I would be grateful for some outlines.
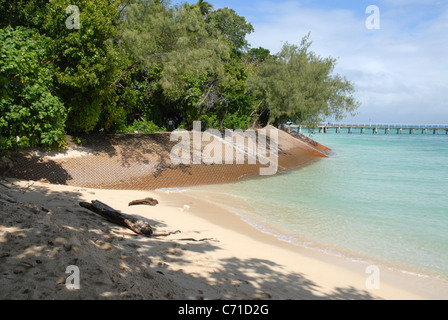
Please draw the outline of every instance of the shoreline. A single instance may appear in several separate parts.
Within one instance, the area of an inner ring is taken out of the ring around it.
[[[321,289],[298,298],[301,299],[343,299],[404,300],[444,300],[448,298],[448,280],[421,275],[387,266],[378,262],[374,262],[381,272],[380,289],[366,288],[366,282],[369,276],[366,270],[373,262],[353,260],[343,255],[337,255],[322,251],[316,247],[309,247],[279,239],[278,235],[266,232],[246,221],[239,214],[208,198],[204,200],[190,194],[188,192],[179,194],[184,197],[183,202],[195,201],[199,203],[190,213],[225,231],[235,232],[247,240],[261,246],[256,254],[263,253],[264,256],[274,256],[274,260],[292,269],[297,273],[303,273],[305,269],[312,279],[319,279],[316,283]],[[309,263],[306,268],[302,264],[293,267],[291,263],[297,257]],[[350,288],[330,288],[333,282],[343,283]],[[272,248],[272,253],[266,254],[267,248]],[[169,190],[156,191],[170,194]],[[210,215],[211,207],[216,210]],[[298,299],[293,297],[279,299]],[[237,243],[241,242],[237,239],[232,239]],[[333,276],[341,278],[332,280]],[[229,235],[230,240],[234,235]]]
[[[367,288],[366,262],[354,261],[288,242],[258,229],[214,199],[174,191],[191,186],[230,183],[243,179],[257,179],[258,165],[177,167],[167,166],[167,135],[122,136],[113,141],[101,138],[107,144],[96,149],[91,146],[75,147],[63,153],[49,154],[26,154],[15,160],[25,168],[23,177],[8,178],[0,187],[0,194],[8,197],[0,199],[1,211],[7,215],[0,216],[0,271],[5,277],[0,280],[0,299],[124,299],[177,300],[224,299],[228,300],[373,299],[410,300],[431,299],[446,299],[448,295],[448,283],[434,279],[427,279],[380,267],[381,286],[380,290]],[[79,202],[99,200],[120,211],[145,219],[160,233],[178,231],[182,233],[166,237],[143,238],[130,234],[128,230],[112,225],[98,216],[79,207]],[[306,165],[325,157],[328,150],[320,150],[280,130],[279,167],[289,170]],[[69,264],[79,266],[84,276],[84,286],[76,292],[65,289],[65,269]],[[128,207],[128,202],[150,196],[158,199],[160,204],[154,208],[144,207]],[[150,176],[149,180],[141,182],[131,178],[149,167],[159,169]],[[145,188],[155,181],[159,184],[157,188]],[[102,177],[109,179],[110,187],[103,181],[98,180]],[[131,183],[120,182],[126,175]],[[64,181],[57,183],[60,176]]]
[[[202,299],[249,300],[257,299],[268,300],[372,299],[401,300],[446,299],[448,286],[442,287],[440,282],[381,269],[381,290],[366,289],[366,264],[352,262],[279,240],[275,236],[264,233],[240,219],[237,215],[224,209],[217,204],[195,198],[183,193],[172,193],[166,191],[136,191],[91,189],[16,180],[6,184],[10,189],[1,188],[1,192],[16,200],[16,204],[0,202],[4,212],[12,212],[11,217],[3,217],[0,229],[2,286],[0,298],[5,299],[137,299],[198,300]],[[153,239],[129,235],[128,230],[113,225],[99,217],[74,205],[82,201],[100,200],[118,210],[151,221],[159,232],[181,230],[179,234]],[[65,288],[65,267],[70,264],[78,265],[82,273],[80,290],[70,291]],[[128,207],[127,202],[149,195],[159,200],[160,205],[153,207]],[[25,211],[28,215],[27,221],[16,221]],[[21,208],[20,212],[4,208]]]
[[[366,254],[357,253],[323,243],[314,243],[308,244],[309,241],[304,239],[299,240],[300,236],[284,229],[276,225],[273,222],[257,221],[254,212],[246,212],[242,213],[239,209],[228,203],[229,199],[225,201],[215,201],[210,193],[208,197],[204,197],[204,190],[199,190],[186,188],[186,196],[207,202],[211,205],[220,207],[223,210],[234,216],[234,218],[247,225],[249,229],[254,229],[256,233],[264,234],[266,239],[272,238],[278,245],[287,247],[291,250],[297,250],[319,260],[330,261],[338,265],[342,265],[346,268],[351,269],[357,265],[366,268],[370,266],[378,266],[382,272],[386,273],[388,279],[394,283],[394,277],[403,278],[397,283],[401,286],[407,287],[405,281],[412,281],[424,283],[427,282],[435,285],[440,284],[443,288],[440,294],[433,295],[433,287],[428,287],[426,292],[423,296],[427,295],[431,299],[448,299],[448,277],[439,274],[423,273],[416,270],[413,270],[414,266],[397,265],[392,262],[386,262],[380,259],[373,258]],[[219,219],[215,223],[220,224]],[[361,269],[356,270],[362,273]],[[414,289],[412,286],[407,289]],[[192,196],[192,192],[197,194]]]
[[[237,199],[236,195],[224,194],[206,190],[207,186],[193,186],[195,187],[178,188],[169,188],[155,191],[166,192],[171,192],[172,189],[174,193],[181,192],[198,200],[202,200],[217,206],[233,215],[240,220],[258,231],[290,245],[312,251],[316,251],[320,255],[336,257],[338,259],[346,260],[350,263],[361,263],[367,265],[381,266],[382,269],[387,269],[394,272],[424,279],[431,279],[448,285],[448,275],[435,272],[430,269],[422,269],[418,266],[397,261],[390,261],[384,258],[379,258],[373,257],[367,253],[356,252],[342,247],[336,246],[330,243],[318,242],[302,237],[301,235],[293,232],[285,227],[277,225],[275,221],[269,221],[261,217],[257,217],[256,210],[249,205],[245,203],[246,200]]]

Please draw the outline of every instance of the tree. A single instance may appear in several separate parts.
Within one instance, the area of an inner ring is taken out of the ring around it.
[[[353,84],[345,78],[338,75],[333,75],[336,60],[332,58],[322,58],[309,50],[311,43],[308,35],[302,39],[300,46],[292,45],[285,43],[282,49],[275,57],[267,59],[257,70],[256,74],[250,80],[251,93],[269,108],[270,117],[268,121],[278,124],[290,119],[305,126],[312,126],[326,118],[333,117],[340,120],[347,114],[353,114],[360,104],[353,96],[354,88]]]
[[[43,29],[46,35],[53,40],[49,45],[48,50],[56,69],[57,93],[69,110],[67,125],[70,132],[90,132],[96,127],[104,110],[116,105],[115,87],[111,89],[110,85],[119,74],[121,65],[113,41],[117,35],[119,20],[119,1],[101,0],[53,0],[47,4],[45,12],[45,21]],[[70,15],[65,11],[70,4],[79,7],[80,29],[68,29],[65,22]]]
[[[224,9],[219,9],[210,13],[207,18],[208,23],[222,32],[222,33],[233,45],[237,53],[245,52],[248,49],[249,45],[246,39],[246,36],[254,31],[252,24],[246,22],[245,18],[241,16],[238,16],[234,10],[227,8],[222,8]]]
[[[256,63],[257,65],[262,63],[266,60],[271,57],[271,54],[269,50],[261,47],[257,48],[250,48],[247,53],[246,57],[248,62],[251,63]]]
[[[128,61],[126,56],[121,55],[114,42],[117,38],[123,12],[128,4],[136,0],[109,1],[105,0],[19,0],[13,2],[4,0],[0,0],[0,26],[5,27],[11,25],[12,27],[23,26],[33,30],[49,39],[46,48],[48,59],[45,63],[54,65],[55,82],[54,93],[64,104],[68,112],[67,129],[71,132],[89,132],[98,127],[109,128],[116,122],[125,117],[127,112],[126,108],[130,101],[126,99],[133,96],[126,88],[114,82],[119,76]],[[72,6],[78,10],[80,23],[78,28],[70,29],[66,23],[70,15]],[[124,75],[120,80],[129,81]]]
[[[42,34],[46,12],[46,7],[50,0],[16,0],[12,1],[8,0],[0,0],[0,28],[21,26],[38,30]]]
[[[24,147],[34,147],[38,146],[51,147],[62,147],[65,142],[65,123],[67,115],[67,111],[62,102],[55,94],[54,67],[49,61],[46,49],[51,40],[40,35],[36,31],[21,27],[14,28],[8,27],[0,30],[0,77],[1,81],[0,110],[0,153]]]
[[[2,55],[0,81],[0,103],[2,114],[0,121],[0,142],[3,148],[39,145],[62,146],[65,129],[68,133],[89,132],[103,128],[107,131],[123,130],[131,127],[135,119],[142,122],[148,130],[165,127],[167,118],[174,118],[186,128],[190,127],[193,121],[200,120],[217,128],[246,128],[251,124],[269,122],[280,123],[286,119],[292,119],[303,124],[312,124],[324,117],[333,116],[339,118],[354,111],[359,104],[353,97],[353,85],[343,77],[333,74],[336,59],[322,59],[309,50],[310,44],[309,37],[305,37],[300,46],[285,44],[281,52],[274,56],[265,48],[250,48],[245,36],[253,32],[253,26],[229,8],[214,10],[208,1],[199,0],[193,5],[185,4],[171,5],[167,0],[22,0],[12,1],[0,0],[0,24],[3,40],[0,44]],[[71,5],[79,9],[79,28],[68,28],[66,22],[70,14],[66,11]]]
[[[202,16],[206,16],[207,15],[213,10],[213,6],[208,2],[203,0],[198,0],[197,3],[192,7],[196,7],[199,8],[200,12],[201,12]]]
[[[207,29],[207,25],[198,7],[182,6],[169,6],[165,3],[154,1],[148,1],[128,7],[126,19],[127,22],[122,35],[122,46],[129,57],[134,61],[133,65],[139,68],[146,84],[144,89],[152,99],[152,103],[157,99],[168,109],[173,104],[185,104],[200,110],[209,103],[208,99],[214,97],[217,89],[216,85],[224,75],[224,61],[230,58],[231,47],[218,30]],[[166,114],[173,111],[166,110]],[[200,111],[196,115],[200,118]]]

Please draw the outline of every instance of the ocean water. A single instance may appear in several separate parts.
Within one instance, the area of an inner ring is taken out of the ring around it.
[[[314,161],[297,170],[284,172],[276,176],[251,179],[228,185],[190,187],[186,191],[193,195],[198,191],[239,215],[242,219],[263,231],[276,235],[279,239],[350,259],[382,264],[392,268],[422,276],[448,278],[448,135],[394,134],[386,135],[334,133],[323,134],[315,133],[312,138],[333,150],[329,158]]]

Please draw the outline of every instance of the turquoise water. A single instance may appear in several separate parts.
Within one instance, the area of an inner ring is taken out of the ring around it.
[[[314,134],[311,138],[333,149],[330,158],[315,161],[298,170],[286,172],[276,176],[247,180],[227,185],[188,188],[189,192],[206,192],[214,200],[222,198],[222,204],[261,230],[274,234],[283,240],[356,260],[379,262],[396,269],[417,274],[448,278],[448,136],[444,135],[344,134],[324,134]]]

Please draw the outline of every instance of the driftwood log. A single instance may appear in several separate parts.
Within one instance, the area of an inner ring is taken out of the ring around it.
[[[129,206],[142,205],[156,206],[156,205],[160,203],[155,199],[151,198],[145,198],[147,199],[137,200],[133,201],[129,203]]]
[[[91,203],[83,202],[79,203],[81,207],[82,207],[100,215],[109,221],[113,223],[127,228],[133,231],[137,234],[147,236],[149,237],[153,235],[153,230],[149,223],[139,220],[134,217],[120,212],[99,201],[92,201]]]

